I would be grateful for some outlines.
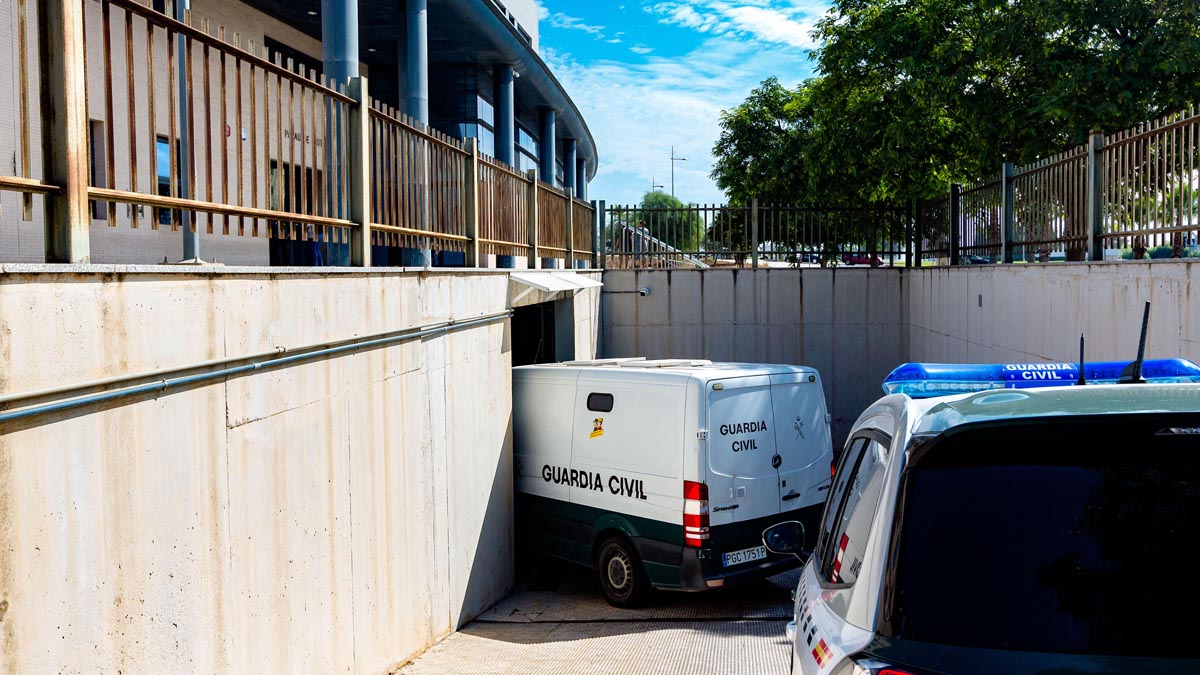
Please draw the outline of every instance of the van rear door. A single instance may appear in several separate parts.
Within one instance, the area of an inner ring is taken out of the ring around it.
[[[751,520],[779,513],[780,497],[777,472],[772,462],[776,454],[772,404],[772,384],[769,376],[761,375],[710,381],[707,388],[707,427],[708,485],[711,525],[715,526]]]
[[[822,386],[816,372],[771,374],[775,446],[780,459],[778,464],[780,513],[824,503],[830,484],[832,449]]]

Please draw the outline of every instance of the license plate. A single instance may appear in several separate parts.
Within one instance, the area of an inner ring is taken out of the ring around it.
[[[759,546],[738,551],[722,554],[722,563],[723,567],[728,567],[767,558],[767,550],[765,546]]]

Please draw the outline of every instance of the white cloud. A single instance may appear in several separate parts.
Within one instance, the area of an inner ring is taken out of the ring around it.
[[[816,46],[810,34],[816,20],[829,8],[826,3],[813,0],[793,0],[783,3],[766,0],[700,0],[692,3],[672,2],[660,2],[645,6],[645,11],[657,16],[660,23],[689,28],[705,34],[729,36],[758,42],[807,50]]]
[[[746,31],[764,41],[805,48],[811,48],[815,45],[810,35],[814,27],[813,22],[804,22],[795,20],[778,10],[746,6],[729,8],[726,13],[733,25],[739,30]]]
[[[549,19],[550,25],[556,28],[575,30],[579,30],[603,39],[605,26],[588,24],[581,19],[567,15],[561,12],[555,12],[550,14]]]
[[[654,51],[654,49],[641,44],[637,44],[637,45],[630,47],[630,51],[640,55],[648,54]]]
[[[741,103],[752,89],[769,76],[777,76],[785,86],[794,86],[812,73],[808,60],[792,48],[753,41],[732,40],[714,35],[703,41],[696,49],[680,57],[649,56],[635,63],[600,61],[583,65],[567,54],[547,47],[542,54],[584,116],[597,143],[600,159],[597,176],[590,188],[590,197],[616,203],[637,202],[649,187],[652,179],[670,189],[670,147],[689,161],[676,163],[676,195],[687,202],[722,203],[725,197],[709,177],[713,161],[711,151],[719,135],[720,112]]]

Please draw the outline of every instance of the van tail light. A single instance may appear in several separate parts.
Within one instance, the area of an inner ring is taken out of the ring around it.
[[[708,491],[707,484],[689,481],[684,481],[684,501],[683,518],[685,546],[693,548],[699,548],[705,545],[710,537],[710,525]]]
[[[831,461],[831,479],[835,477],[836,475],[836,463],[835,461]]]

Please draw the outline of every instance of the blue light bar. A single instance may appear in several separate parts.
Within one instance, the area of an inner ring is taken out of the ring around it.
[[[958,364],[906,363],[893,370],[884,381],[883,388],[886,394],[903,393],[914,398],[925,398],[999,389],[1016,389],[1076,385],[1079,378],[1078,364],[1063,363],[991,364]],[[1200,383],[1200,365],[1185,359],[1144,360],[1143,367],[1143,380],[1154,383]],[[1089,363],[1084,364],[1087,384],[1115,384],[1129,361]]]

